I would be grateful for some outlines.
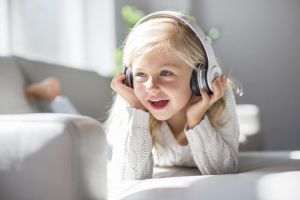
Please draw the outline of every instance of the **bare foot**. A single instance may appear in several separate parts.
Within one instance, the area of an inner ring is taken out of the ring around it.
[[[60,83],[58,79],[54,77],[50,77],[46,79],[36,83],[34,83],[26,87],[26,95],[28,99],[28,101],[32,103],[38,100],[43,100],[47,102],[51,102],[54,98],[62,94],[61,93]]]

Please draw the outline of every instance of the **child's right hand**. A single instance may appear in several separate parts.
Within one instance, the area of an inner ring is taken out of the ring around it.
[[[128,102],[129,106],[135,108],[143,110],[147,110],[145,108],[140,102],[136,96],[134,92],[133,88],[129,87],[122,82],[125,80],[125,75],[123,74],[119,74],[113,78],[111,84],[111,88],[119,95]]]

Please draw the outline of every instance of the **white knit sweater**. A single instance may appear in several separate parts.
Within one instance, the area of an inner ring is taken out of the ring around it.
[[[116,131],[119,133],[113,145],[113,150],[112,163],[114,173],[122,180],[131,180],[151,178],[154,164],[162,166],[197,166],[202,175],[212,174],[235,173],[238,165],[238,147],[239,129],[236,114],[236,105],[233,93],[230,89],[225,93],[226,105],[224,119],[229,119],[229,122],[225,128],[217,129],[213,128],[207,116],[197,125],[193,128],[185,131],[189,145],[184,146],[179,145],[166,122],[163,122],[157,133],[157,138],[159,145],[153,145],[158,147],[153,149],[151,134],[149,128],[149,113],[133,108],[127,108],[128,115],[123,124],[115,128],[114,132]]]

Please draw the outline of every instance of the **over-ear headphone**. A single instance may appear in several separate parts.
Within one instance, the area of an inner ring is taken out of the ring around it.
[[[133,77],[131,68],[125,66],[123,69],[123,72],[122,72],[125,76],[125,78],[123,82],[125,84],[129,87],[133,88]]]
[[[212,94],[213,92],[212,82],[216,77],[221,76],[222,72],[221,68],[217,62],[213,49],[207,37],[199,26],[195,23],[192,20],[182,13],[174,11],[160,11],[148,15],[144,17],[136,23],[135,27],[144,22],[154,18],[172,18],[178,20],[189,27],[195,34],[202,44],[207,58],[207,65],[197,65],[195,70],[193,70],[190,82],[191,89],[194,95],[200,96],[200,89],[204,89],[208,94]],[[125,74],[125,78],[124,83],[128,86],[133,88],[133,79],[132,72],[131,68],[124,67],[123,72]]]

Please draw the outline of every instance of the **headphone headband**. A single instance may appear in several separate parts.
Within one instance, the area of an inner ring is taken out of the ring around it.
[[[181,22],[185,24],[195,33],[202,44],[206,54],[208,63],[208,67],[214,66],[218,66],[214,52],[209,41],[207,37],[201,28],[189,18],[185,15],[182,13],[174,11],[159,11],[148,15],[144,17],[137,22],[135,26],[136,26],[144,22],[154,18],[159,18],[164,17],[177,19],[181,21]]]
[[[147,15],[141,19],[137,22],[133,29],[137,26],[151,19],[158,18],[172,18],[176,20],[178,20],[189,27],[195,34],[200,41],[204,50],[207,60],[207,66],[205,66],[205,69],[201,69],[197,68],[197,72],[196,73],[198,78],[197,79],[198,85],[206,90],[210,93],[213,91],[212,82],[216,77],[221,75],[222,73],[221,69],[216,59],[215,54],[211,45],[209,42],[208,38],[199,26],[195,23],[188,17],[182,13],[181,12],[171,11],[159,11],[151,14]]]

